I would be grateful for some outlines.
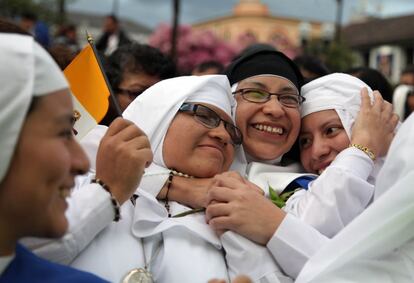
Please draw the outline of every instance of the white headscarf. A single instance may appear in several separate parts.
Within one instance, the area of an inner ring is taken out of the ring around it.
[[[315,112],[332,109],[336,111],[349,138],[351,140],[352,126],[360,110],[361,100],[360,93],[362,88],[367,88],[372,102],[373,98],[372,91],[369,86],[359,79],[350,75],[342,73],[333,73],[314,80],[308,83],[301,88],[302,96],[306,99],[303,103],[301,109],[301,118]]]
[[[162,151],[163,141],[171,122],[182,104],[186,102],[206,103],[217,107],[227,113],[230,117],[234,117],[235,101],[231,94],[230,86],[227,77],[223,75],[209,75],[205,76],[187,76],[169,79],[160,82],[149,88],[129,105],[123,114],[124,118],[132,121],[146,133],[150,141],[151,146],[154,153],[154,158],[153,162],[158,165],[165,167]]]
[[[359,112],[361,104],[361,98],[360,93],[363,87],[368,88],[368,94],[372,103],[373,99],[372,89],[369,86],[359,79],[350,75],[342,73],[333,73],[314,80],[308,83],[302,87],[301,92],[305,100],[302,105],[301,110],[301,117],[304,117],[315,112],[332,109],[336,111],[349,138],[351,141],[352,127]],[[372,172],[368,179],[370,183],[375,184],[376,177],[384,161],[384,158],[377,158]]]
[[[8,169],[31,101],[33,96],[42,96],[58,90],[68,88],[68,84],[60,69],[49,55],[31,36],[9,33],[0,33],[0,83],[1,87],[0,104],[0,168],[0,182],[2,181]]]
[[[161,246],[159,254],[154,262],[154,266],[172,266],[175,272],[184,272],[183,269],[196,270],[199,277],[204,279],[212,276],[211,269],[220,274],[226,274],[226,267],[220,250],[221,244],[213,230],[206,224],[204,215],[200,213],[178,218],[169,218],[164,205],[158,202],[154,195],[147,194],[153,184],[145,181],[140,183],[140,188],[137,192],[139,197],[136,201],[132,227],[132,234],[137,237],[147,239],[144,248],[153,254],[156,246]],[[226,112],[230,117],[234,113],[235,101],[231,94],[230,87],[227,77],[222,75],[209,75],[207,76],[200,76],[180,77],[162,81],[151,87],[131,103],[125,111],[123,116],[137,124],[148,135],[154,155],[154,160],[150,167],[145,170],[145,176],[164,176],[162,185],[168,177],[169,170],[165,166],[162,153],[163,141],[170,124],[181,105],[185,102],[207,103],[215,106]],[[170,213],[174,215],[190,209],[176,202],[170,201]],[[189,254],[207,257],[211,259],[211,263],[207,269],[189,256]],[[175,230],[179,235],[177,239],[173,234]],[[192,129],[181,129],[186,132]],[[236,151],[240,151],[240,147],[236,147]]]

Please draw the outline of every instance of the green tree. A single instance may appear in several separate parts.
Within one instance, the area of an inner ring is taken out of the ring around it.
[[[343,72],[352,67],[353,67],[357,59],[356,58],[352,50],[348,47],[342,42],[335,42],[337,41],[329,42],[318,39],[310,41],[304,49],[304,53],[308,55],[317,57],[321,59],[328,67],[332,72]]]

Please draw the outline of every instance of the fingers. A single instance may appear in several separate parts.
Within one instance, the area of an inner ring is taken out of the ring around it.
[[[230,219],[232,218],[229,216],[217,216],[219,217],[211,218],[208,222],[209,225],[213,230],[218,231],[229,230],[234,231],[234,219]]]
[[[207,204],[209,204],[215,201],[218,202],[228,202],[232,200],[236,197],[237,197],[237,193],[235,193],[233,189],[230,189],[226,187],[213,186],[208,190],[207,195]]]
[[[361,95],[361,109],[365,109],[370,107],[371,106],[369,94],[368,96],[368,90],[365,86],[364,89],[363,87],[360,93]]]
[[[253,183],[249,181],[247,181],[247,184],[249,188],[258,193],[262,195],[264,195],[265,194],[263,190],[259,187]]]
[[[233,180],[234,182],[241,183],[246,183],[246,181],[238,172],[234,171],[230,171],[219,174],[217,174],[213,179],[212,184],[217,185],[221,185],[224,180]],[[227,181],[226,183],[228,183]]]
[[[132,122],[124,119],[118,118],[115,124],[112,124],[110,126],[104,138],[110,138],[115,137],[117,140],[128,141],[138,136],[142,136],[146,134],[138,127]],[[111,129],[112,125],[115,128]]]
[[[373,91],[372,96],[373,94],[374,101],[372,106],[372,110],[380,112],[383,110],[384,105],[384,101],[381,95],[378,91]]]
[[[110,124],[106,133],[105,136],[111,136],[115,135],[122,130],[130,125],[131,122],[127,120],[122,118],[123,117],[118,117]]]
[[[232,282],[233,283],[252,283],[252,280],[248,277],[244,275],[240,275],[236,277]]]
[[[152,162],[153,158],[153,152],[152,152],[149,140],[147,139],[145,135],[142,136],[139,136],[127,142],[126,146],[130,147],[133,150],[135,150],[131,152],[136,155],[136,158],[138,158],[144,162],[145,169],[146,168],[148,168]]]
[[[229,216],[231,212],[231,206],[227,203],[215,203],[207,206],[205,214],[206,214],[206,216],[207,224],[213,218],[223,216]]]
[[[393,113],[391,120],[391,124],[393,127],[395,132],[396,125],[397,126],[400,119],[399,115],[398,115],[395,113]]]

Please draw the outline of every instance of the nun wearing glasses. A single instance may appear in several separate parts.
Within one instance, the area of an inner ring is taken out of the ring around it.
[[[183,77],[163,81],[153,86],[136,99],[124,112],[124,118],[129,119],[141,128],[148,135],[154,155],[153,164],[145,170],[145,176],[155,176],[167,183],[167,193],[165,200],[159,201],[149,192],[153,188],[147,183],[142,183],[131,198],[123,203],[120,207],[115,203],[115,221],[102,227],[100,216],[73,222],[69,232],[76,240],[57,244],[61,250],[68,250],[74,258],[70,260],[70,265],[99,275],[112,282],[137,282],[133,280],[149,280],[144,282],[205,282],[213,278],[225,278],[230,279],[241,273],[270,282],[290,280],[281,274],[277,265],[266,248],[244,239],[250,246],[250,254],[257,256],[251,264],[242,261],[231,254],[238,251],[231,248],[231,243],[221,240],[205,221],[204,211],[192,211],[189,207],[170,200],[168,195],[174,191],[169,185],[177,177],[189,179],[205,179],[228,170],[235,156],[240,155],[242,140],[241,131],[235,126],[232,118],[235,102],[231,94],[229,83],[225,76],[217,76]],[[89,181],[94,177],[93,168],[88,177],[82,179],[72,198],[72,205],[68,211],[68,215],[77,215],[86,209],[92,211],[100,208],[91,200],[87,203],[82,197]],[[100,138],[107,132],[105,127],[99,126],[81,141],[90,159],[94,161]],[[93,179],[96,184],[111,190],[110,186],[99,180]],[[42,248],[49,256],[54,254],[50,245]],[[94,233],[83,233],[83,231],[94,231]],[[257,264],[259,258],[264,264]],[[96,166],[92,161],[91,168]]]
[[[295,278],[307,260],[367,207],[372,202],[376,177],[383,163],[383,159],[394,135],[394,130],[399,118],[392,111],[391,105],[383,100],[378,92],[372,93],[366,84],[354,77],[338,73],[325,76],[306,84],[302,89],[302,94],[306,100],[302,106],[302,127],[299,139],[301,146],[301,161],[307,171],[321,175],[315,180],[310,182],[308,187],[303,185],[287,200],[282,210],[269,201],[245,188],[245,182],[240,181],[240,176],[229,173],[216,177],[216,183],[210,188],[208,199],[212,202],[207,209],[207,215],[210,225],[220,230],[227,229],[234,231],[260,244],[266,245],[282,268],[290,277]],[[267,172],[261,175],[270,183],[277,175],[280,179],[281,174]],[[361,100],[363,107],[358,120],[357,115],[361,108]],[[370,99],[374,101],[371,106]]]

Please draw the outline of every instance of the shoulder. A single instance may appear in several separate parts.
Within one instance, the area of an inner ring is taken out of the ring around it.
[[[0,282],[44,282],[42,283],[57,282],[61,283],[70,282],[77,282],[81,283],[85,282],[98,283],[104,283],[105,281],[89,273],[77,270],[70,267],[47,261],[37,256],[27,249],[20,245],[18,245],[16,249],[16,257],[10,265],[8,269],[4,272],[0,278]]]

